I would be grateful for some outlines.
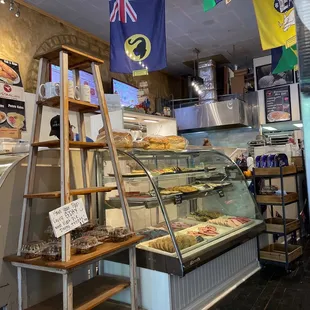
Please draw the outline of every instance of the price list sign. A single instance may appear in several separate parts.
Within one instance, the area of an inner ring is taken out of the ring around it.
[[[266,123],[270,123],[288,121],[292,120],[291,109],[290,86],[283,86],[275,88],[264,90],[265,96],[265,103]]]
[[[73,201],[70,203],[60,207],[50,212],[49,211],[49,216],[53,229],[55,237],[58,238],[67,233],[88,222],[89,221],[86,212],[84,204],[81,198],[80,199]]]

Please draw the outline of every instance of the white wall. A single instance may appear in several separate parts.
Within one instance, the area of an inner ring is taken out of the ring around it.
[[[25,93],[25,101],[26,119],[27,131],[22,132],[22,140],[30,141],[31,134],[34,116],[35,94],[29,93]],[[54,136],[50,137],[49,135],[50,131],[50,122],[51,118],[60,113],[59,109],[44,107],[43,112],[41,130],[40,137],[40,141],[53,140],[56,138]],[[97,137],[99,129],[103,127],[102,116],[99,114],[97,115],[85,114],[86,135],[91,138],[95,141]],[[113,129],[123,129],[123,115],[121,110],[119,111],[114,111],[109,113]],[[74,133],[78,133],[77,118],[77,112],[69,112],[69,117],[71,125],[76,126],[73,129]]]
[[[25,93],[25,105],[26,121],[27,131],[22,131],[22,140],[30,141],[31,134],[34,116],[35,94],[29,93]],[[53,140],[56,138],[54,136],[50,137],[49,135],[50,131],[50,122],[51,118],[60,113],[59,109],[44,107],[43,110],[42,122],[40,136],[40,141]],[[69,117],[71,125],[76,127],[73,131],[77,133],[77,112],[69,112]],[[85,115],[86,133],[87,136],[90,136],[90,115]]]
[[[257,85],[256,80],[257,82],[256,71],[256,67],[260,67],[259,66],[271,64],[271,56],[267,56],[263,57],[257,58],[253,60],[254,70],[255,86],[255,90],[258,92],[259,114],[259,123],[262,124],[266,124],[265,106],[264,91],[265,90],[259,90],[257,91]],[[299,120],[300,120],[300,112],[299,97],[298,84],[291,84],[290,87],[291,103],[292,121]]]

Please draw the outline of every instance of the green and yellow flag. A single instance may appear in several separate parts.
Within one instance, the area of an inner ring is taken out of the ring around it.
[[[223,0],[203,0],[203,7],[205,12],[206,12],[210,10],[216,6],[216,5],[222,1]]]
[[[296,70],[298,66],[298,60],[297,49],[296,45],[292,45],[294,46],[287,48],[284,46],[272,49],[271,51],[272,61],[272,74],[276,74],[284,72],[295,69]]]
[[[293,1],[273,0],[253,0],[260,36],[262,48],[263,50],[267,50],[278,47],[283,46],[288,48],[296,44],[296,33],[295,14],[294,10]]]

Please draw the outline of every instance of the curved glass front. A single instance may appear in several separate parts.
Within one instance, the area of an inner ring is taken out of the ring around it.
[[[226,155],[213,150],[159,151],[129,150],[131,151],[119,151],[122,173],[125,183],[126,193],[134,226],[136,232],[146,237],[137,247],[139,250],[178,259],[182,266],[187,264],[192,265],[208,252],[214,252],[215,248],[232,247],[253,233],[253,237],[264,229],[262,217],[252,196],[247,187],[247,183],[241,171]],[[118,216],[120,205],[119,198],[113,194],[107,194],[105,198],[105,206],[104,217],[107,224],[113,226],[122,225],[122,216]],[[100,180],[104,185],[114,185],[115,183],[108,152],[98,152],[99,169],[101,173]]]

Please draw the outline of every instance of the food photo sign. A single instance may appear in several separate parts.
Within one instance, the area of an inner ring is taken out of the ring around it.
[[[25,112],[24,91],[22,81],[20,76],[19,65],[14,62],[2,59],[0,59],[0,128],[10,128],[19,129],[25,131],[26,129]]]
[[[290,87],[288,86],[276,87],[278,88],[268,89],[264,90],[265,100],[265,107],[266,123],[273,123],[277,122],[290,121],[292,120],[291,109]]]

